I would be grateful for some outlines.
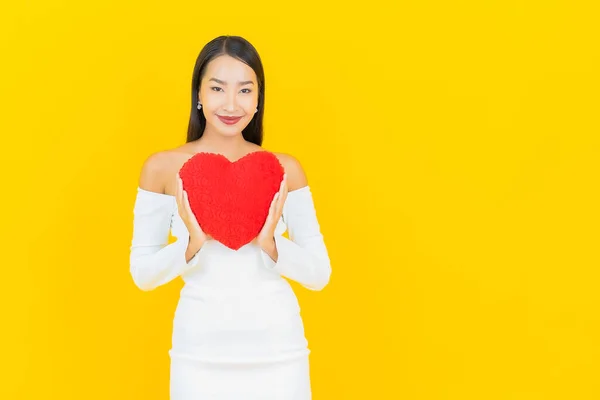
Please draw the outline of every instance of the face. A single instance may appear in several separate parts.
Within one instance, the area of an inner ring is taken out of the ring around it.
[[[206,128],[221,134],[230,136],[238,134],[249,124],[257,110],[259,90],[255,72],[250,66],[228,55],[222,55],[210,61],[206,68],[200,84],[199,99],[207,124]]]

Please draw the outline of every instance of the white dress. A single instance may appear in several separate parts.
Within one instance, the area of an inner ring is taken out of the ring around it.
[[[297,299],[286,277],[311,290],[321,290],[328,284],[331,272],[329,256],[322,236],[309,185],[288,193],[275,236],[278,258],[276,263],[259,246],[248,244],[235,251],[214,240],[208,240],[187,264],[185,254],[189,240],[189,233],[178,212],[175,197],[138,188],[134,208],[133,236],[130,253],[130,271],[134,282],[142,290],[149,291],[180,276],[184,281],[173,322],[172,345],[170,351],[170,400],[311,400],[309,369],[309,350]],[[168,245],[169,231],[178,240]],[[281,236],[287,228],[289,239]]]

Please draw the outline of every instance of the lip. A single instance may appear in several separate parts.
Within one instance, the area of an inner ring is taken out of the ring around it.
[[[242,117],[228,117],[217,115],[218,118],[224,123],[228,125],[233,125],[239,121]]]

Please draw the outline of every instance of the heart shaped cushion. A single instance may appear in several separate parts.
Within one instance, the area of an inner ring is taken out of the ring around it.
[[[237,250],[254,239],[260,232],[267,218],[271,202],[283,179],[284,169],[275,155],[267,151],[254,151],[233,162],[221,154],[202,152],[196,154],[185,162],[179,172],[183,185],[183,189],[187,192],[190,206],[202,230],[229,248]]]

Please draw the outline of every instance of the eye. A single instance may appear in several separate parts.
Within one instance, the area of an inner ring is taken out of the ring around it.
[[[220,90],[222,88],[218,87],[211,87],[211,90],[216,91]],[[218,89],[219,90],[214,90],[214,89]]]
[[[250,89],[242,89],[243,92],[245,90],[248,91],[243,93],[249,93],[253,91]]]

